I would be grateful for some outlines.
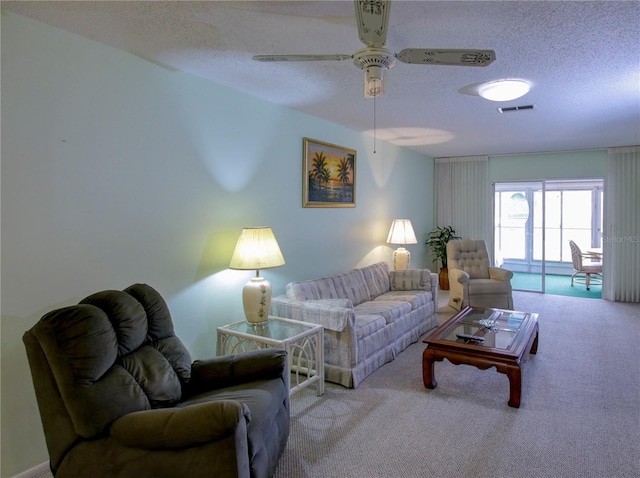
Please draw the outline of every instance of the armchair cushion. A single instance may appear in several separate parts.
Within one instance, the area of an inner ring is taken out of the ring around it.
[[[447,258],[450,269],[459,269],[468,273],[470,279],[489,279],[489,273],[490,261],[484,240],[461,239],[450,241],[451,247],[447,246]]]
[[[468,282],[468,290],[470,295],[493,294],[510,294],[510,286],[508,282],[498,281],[491,279],[475,279]]]
[[[150,450],[166,450],[186,448],[221,439],[233,434],[240,420],[250,421],[250,409],[242,402],[229,400],[225,401],[206,402],[182,408],[160,409],[136,412],[123,416],[114,422],[110,430],[110,436],[125,446]]]
[[[181,386],[177,375],[168,360],[163,356],[161,352],[150,346],[144,345],[123,357],[119,361],[122,367],[131,375],[144,391],[152,408],[170,406],[178,402],[181,397]]]

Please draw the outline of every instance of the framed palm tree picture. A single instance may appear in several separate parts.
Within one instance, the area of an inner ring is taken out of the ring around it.
[[[356,150],[303,137],[303,207],[309,208],[328,207],[355,207],[356,181]]]

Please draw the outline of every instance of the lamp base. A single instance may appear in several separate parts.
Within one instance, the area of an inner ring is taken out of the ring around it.
[[[243,304],[246,320],[250,323],[254,324],[267,322],[269,313],[272,294],[272,290],[270,282],[263,278],[258,276],[253,278],[244,285],[243,292]]]
[[[406,270],[409,268],[410,258],[410,252],[405,248],[401,246],[393,252],[393,265],[395,270]]]

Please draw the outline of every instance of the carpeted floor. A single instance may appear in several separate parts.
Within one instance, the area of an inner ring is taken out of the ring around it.
[[[304,389],[292,398],[292,421],[289,441],[275,478],[381,477],[386,478],[450,477],[533,478],[619,478],[640,476],[640,305],[616,303],[534,293],[514,292],[515,309],[539,312],[540,334],[538,353],[529,357],[523,368],[522,404],[519,409],[508,407],[508,379],[493,368],[483,371],[464,365],[454,366],[447,361],[435,363],[435,374],[439,385],[432,391],[423,387],[421,372],[421,355],[425,345],[420,342],[414,344],[369,377],[355,390],[327,383],[325,395],[317,398],[313,389]],[[445,293],[441,299],[441,322],[448,318]]]

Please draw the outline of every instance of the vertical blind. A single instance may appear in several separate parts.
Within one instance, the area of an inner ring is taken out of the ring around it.
[[[435,218],[437,226],[452,226],[458,236],[473,239],[482,239],[486,241],[488,251],[493,255],[493,244],[491,202],[491,189],[488,179],[488,156],[469,156],[452,158],[435,158],[435,195],[434,202],[436,210]]]
[[[605,206],[603,248],[603,277],[603,298],[611,301],[640,302],[640,145],[630,147],[612,148],[608,149],[608,162],[605,189]]]

